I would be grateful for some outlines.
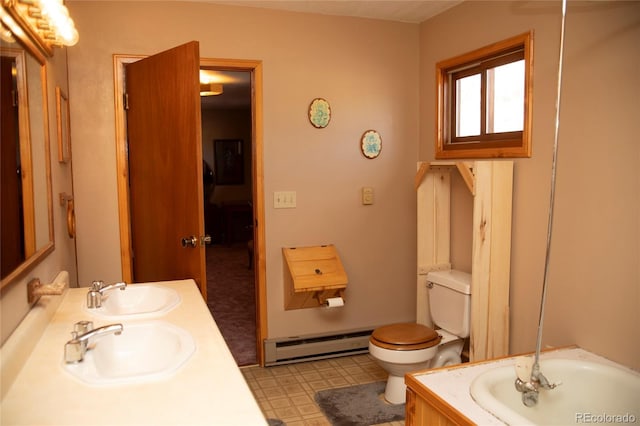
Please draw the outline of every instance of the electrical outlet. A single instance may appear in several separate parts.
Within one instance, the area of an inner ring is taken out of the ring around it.
[[[296,191],[275,191],[274,194],[274,208],[278,209],[287,208],[296,208]]]
[[[362,204],[365,205],[372,205],[374,202],[374,191],[372,187],[363,187],[362,190]]]

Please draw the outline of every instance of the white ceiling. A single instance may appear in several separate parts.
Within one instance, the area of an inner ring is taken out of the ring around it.
[[[347,16],[378,19],[411,23],[420,23],[462,2],[462,0],[195,0],[205,2],[240,6],[264,8],[330,15]]]

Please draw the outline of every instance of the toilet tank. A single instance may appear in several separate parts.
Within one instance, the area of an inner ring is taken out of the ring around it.
[[[446,270],[442,271],[432,271],[427,274],[427,280],[429,291],[429,305],[432,319],[435,325],[453,334],[462,338],[468,337],[470,333],[471,284],[471,274],[465,272],[454,270]]]

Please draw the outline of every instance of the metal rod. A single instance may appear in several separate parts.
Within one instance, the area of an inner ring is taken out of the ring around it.
[[[543,282],[536,348],[534,363],[532,373],[538,374],[539,368],[539,359],[541,348],[544,317],[544,310],[546,302],[548,282],[549,262],[551,251],[551,244],[553,224],[555,199],[556,176],[560,122],[560,110],[562,79],[564,49],[565,27],[567,0],[562,0],[562,13],[558,70],[557,85],[555,128],[551,177],[551,185],[547,235]]]

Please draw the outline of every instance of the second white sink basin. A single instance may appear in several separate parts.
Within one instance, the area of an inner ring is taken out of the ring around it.
[[[179,304],[181,300],[179,293],[173,289],[153,284],[131,284],[126,286],[124,290],[116,289],[108,291],[103,296],[101,308],[87,309],[85,303],[85,309],[92,314],[105,318],[113,319],[119,321],[123,319],[129,319],[146,318],[163,315],[169,312]]]
[[[101,336],[90,342],[83,361],[73,364],[63,364],[64,369],[85,383],[94,385],[133,384],[164,379],[173,375],[195,352],[196,346],[194,339],[188,332],[181,328],[163,321],[147,321],[124,324],[122,333],[118,335],[112,334]]]

